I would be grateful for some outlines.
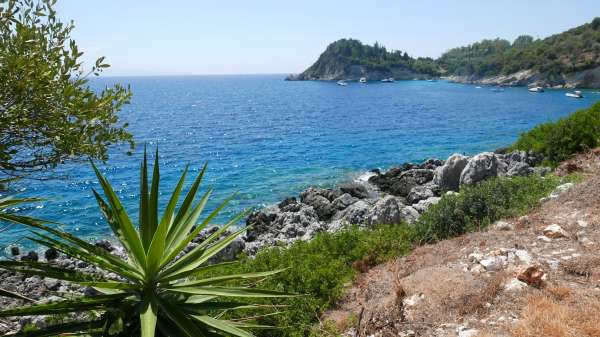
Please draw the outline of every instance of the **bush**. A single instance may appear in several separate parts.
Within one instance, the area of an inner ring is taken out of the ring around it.
[[[499,219],[513,216],[527,212],[539,204],[539,199],[547,195],[562,182],[555,176],[543,177],[535,175],[530,177],[496,178],[484,181],[476,185],[462,188],[460,194],[444,196],[439,203],[430,207],[419,219],[416,226],[418,238],[421,242],[431,242],[457,236],[476,229],[482,228]]]
[[[512,145],[512,149],[517,150],[533,151],[544,155],[548,163],[554,166],[560,162],[567,159],[573,154],[594,148],[600,145],[600,103],[597,103],[590,108],[579,110],[567,117],[554,122],[544,123],[521,135],[519,139]]]
[[[284,272],[273,276],[261,283],[262,288],[306,295],[302,297],[287,299],[284,304],[290,305],[277,315],[263,317],[260,323],[280,327],[280,329],[259,331],[261,336],[307,336],[324,310],[332,306],[336,300],[340,299],[347,284],[352,281],[358,272],[406,253],[410,250],[414,237],[414,232],[410,227],[401,225],[384,225],[371,230],[364,230],[357,227],[352,227],[336,233],[323,232],[310,241],[297,242],[287,249],[267,249],[262,251],[254,258],[245,258],[240,263],[216,270],[216,274],[242,273],[273,268],[289,268]]]

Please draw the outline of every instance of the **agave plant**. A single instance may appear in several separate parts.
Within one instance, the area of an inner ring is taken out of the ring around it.
[[[229,335],[240,336],[253,336],[247,328],[258,327],[245,320],[225,320],[222,314],[227,311],[260,307],[240,302],[240,298],[253,298],[286,297],[291,295],[250,287],[245,281],[265,278],[280,271],[206,277],[206,272],[223,264],[206,264],[246,229],[239,229],[222,239],[223,234],[240,220],[246,213],[240,213],[186,254],[181,256],[185,249],[231,199],[226,200],[203,220],[199,218],[212,192],[209,188],[196,203],[196,197],[206,168],[205,164],[181,204],[177,207],[188,169],[182,174],[160,218],[158,213],[159,203],[159,167],[157,150],[150,186],[148,183],[148,170],[145,150],[141,168],[139,222],[137,229],[110,184],[93,163],[93,167],[104,193],[105,199],[97,191],[92,190],[110,228],[127,254],[127,258],[121,258],[75,236],[33,219],[22,219],[18,221],[32,228],[30,240],[95,266],[107,273],[93,274],[32,261],[0,261],[0,268],[16,272],[67,281],[98,290],[98,295],[69,298],[51,303],[37,304],[0,311],[0,317],[34,315],[68,314],[86,311],[94,313],[85,321],[61,323],[30,333],[21,332],[12,336],[55,336],[65,334],[100,336],[151,336],[188,337]],[[4,292],[0,295],[27,299],[20,295]],[[231,287],[232,281],[246,286]]]

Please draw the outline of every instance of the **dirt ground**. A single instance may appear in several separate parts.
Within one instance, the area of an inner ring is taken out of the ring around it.
[[[583,173],[584,179],[554,198],[550,198],[535,212],[516,219],[507,219],[485,230],[415,249],[410,255],[376,267],[361,275],[336,307],[325,314],[322,321],[331,321],[348,336],[433,336],[437,337],[450,336],[469,337],[482,336],[574,336],[600,336],[600,212],[600,150],[595,150],[562,164],[557,170],[558,175],[577,171]]]

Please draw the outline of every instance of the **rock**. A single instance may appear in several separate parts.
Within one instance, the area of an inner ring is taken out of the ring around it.
[[[342,193],[347,193],[356,198],[360,199],[364,199],[369,197],[369,193],[367,189],[363,184],[355,183],[349,183],[341,186],[340,189]]]
[[[376,202],[373,208],[367,217],[367,222],[370,226],[381,224],[395,224],[406,223],[411,224],[418,218],[419,214],[415,209],[402,203],[402,199],[392,196],[386,196]]]
[[[414,204],[422,200],[429,199],[427,198],[435,197],[436,195],[432,188],[436,188],[432,185],[422,185],[420,186],[416,186],[411,189],[407,197],[407,201],[411,204]]]
[[[538,288],[542,286],[545,279],[545,274],[539,266],[529,266],[520,271],[517,277],[518,280],[523,282],[531,286]]]
[[[371,209],[372,205],[365,200],[367,199],[362,199],[352,204],[342,211],[337,213],[334,217],[334,219],[344,220],[346,222],[350,224],[355,224],[360,225],[365,223],[367,216]]]
[[[478,335],[479,334],[479,330],[475,329],[465,329],[463,330],[459,330],[458,333],[458,337],[474,337]]]
[[[209,262],[210,263],[228,262],[236,260],[238,256],[245,248],[245,243],[242,238],[238,237],[228,245],[222,250],[210,259]]]
[[[423,185],[433,179],[433,170],[425,169],[411,169],[400,174],[393,184],[390,189],[390,193],[397,196],[407,197],[413,187],[420,185]]]
[[[494,227],[496,230],[505,231],[509,231],[514,229],[514,225],[510,223],[502,221],[498,221],[494,226]]]
[[[441,199],[440,197],[432,197],[424,200],[420,200],[418,203],[412,205],[413,208],[418,211],[416,212],[422,213],[426,211],[430,206],[438,203]]]
[[[312,206],[321,220],[326,220],[330,219],[333,214],[334,210],[332,206],[330,201],[325,197],[316,193],[304,193],[301,197],[301,201],[306,204]]]
[[[523,263],[528,265],[532,263],[532,258],[529,253],[526,250],[518,249],[514,251],[514,253],[519,260]]]
[[[289,198],[285,198],[282,202],[281,201],[278,205],[279,208],[282,209],[289,205],[298,203],[295,197],[287,197]]]
[[[521,281],[515,278],[512,278],[511,280],[507,282],[504,286],[504,290],[507,291],[518,291],[523,289],[527,287],[527,283]]]
[[[256,211],[251,213],[246,220],[246,224],[249,228],[246,234],[246,241],[253,241],[257,239],[261,234],[268,232],[271,228],[271,223],[276,219],[276,215],[272,213],[267,214],[266,212],[262,211]]]
[[[303,200],[310,195],[319,195],[325,198],[331,202],[342,194],[339,190],[327,189],[318,188],[314,187],[310,187],[304,191],[300,194],[300,202],[305,202]]]
[[[332,208],[335,210],[342,210],[346,208],[359,200],[359,199],[356,198],[347,193],[345,193],[335,199],[332,203]]]
[[[95,242],[95,246],[102,248],[108,252],[112,252],[114,249],[114,248],[110,241],[106,240],[100,240]]]
[[[461,174],[468,162],[468,157],[464,156],[460,154],[454,154],[448,158],[443,166],[438,167],[435,171],[434,179],[434,183],[438,185],[444,190],[458,191],[459,187],[460,179]]]
[[[524,162],[511,162],[509,166],[507,171],[506,176],[510,177],[519,176],[526,176],[531,174],[535,172],[534,171],[533,168],[526,163]]]
[[[498,175],[498,169],[499,161],[495,154],[490,152],[485,152],[477,155],[470,159],[461,173],[460,180],[460,185],[466,185],[473,184]]]
[[[549,197],[553,199],[556,198],[557,198],[563,193],[567,191],[575,185],[572,183],[566,183],[561,185],[560,185],[551,193]]]
[[[418,168],[425,169],[431,169],[433,170],[440,166],[444,165],[444,161],[438,159],[432,158],[425,161],[418,165]]]
[[[502,269],[503,269],[506,259],[505,257],[501,256],[491,256],[484,259],[479,262],[485,269],[487,271],[498,271]]]
[[[556,224],[552,224],[552,225],[546,227],[543,231],[543,233],[546,237],[554,239],[556,238],[569,237],[569,235],[563,228]]]
[[[59,253],[56,249],[52,248],[50,248],[46,250],[44,254],[46,260],[48,261],[52,261],[58,258],[59,254]]]
[[[10,249],[11,256],[16,256],[20,255],[20,248],[17,246],[11,246]]]
[[[545,176],[551,172],[552,172],[552,169],[548,167],[533,167],[533,173],[543,177],[544,176]]]
[[[33,251],[30,251],[25,255],[21,257],[21,260],[24,261],[28,261],[37,262],[39,258],[38,253]]]

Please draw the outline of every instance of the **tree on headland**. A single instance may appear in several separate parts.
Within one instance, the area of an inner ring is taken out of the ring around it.
[[[60,21],[54,8],[56,0],[0,0],[0,178],[5,177],[41,176],[42,172],[64,162],[84,158],[107,160],[107,146],[117,143],[128,143],[133,147],[133,136],[125,130],[127,125],[120,122],[117,112],[131,99],[130,89],[120,85],[105,88],[101,91],[94,91],[88,86],[89,76],[98,76],[108,65],[101,56],[90,69],[85,69],[81,58],[83,54],[70,36],[74,26],[73,22],[65,23]]]

